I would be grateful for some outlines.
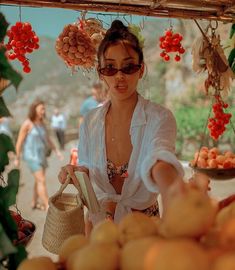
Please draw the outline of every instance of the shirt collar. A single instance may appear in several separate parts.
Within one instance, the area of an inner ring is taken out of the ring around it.
[[[139,93],[138,96],[138,100],[135,108],[134,111],[131,123],[131,128],[136,127],[134,126],[138,126],[145,125],[146,124],[146,120],[145,105],[146,101]],[[111,101],[109,100],[103,104],[102,108],[103,120],[105,119],[105,116],[109,108]]]
[[[131,128],[137,126],[145,125],[146,124],[146,120],[145,105],[146,101],[139,93],[138,95],[138,99],[133,115],[131,123]]]

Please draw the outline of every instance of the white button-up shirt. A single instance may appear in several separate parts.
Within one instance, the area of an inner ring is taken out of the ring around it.
[[[114,188],[108,179],[107,170],[107,161],[105,139],[105,117],[110,105],[110,100],[102,106],[93,110],[86,115],[80,129],[79,148],[79,165],[83,165],[89,169],[89,176],[98,199],[101,203],[105,201],[112,201],[117,203],[114,218],[114,222],[119,222],[122,217],[134,209],[143,210],[151,206],[157,201],[158,189],[157,185],[153,182],[150,176],[152,166],[159,160],[165,161],[173,165],[182,177],[184,173],[180,163],[175,156],[176,124],[175,118],[169,110],[161,106],[151,102],[138,95],[138,100],[132,118],[130,130],[131,142],[133,147],[128,166],[128,176],[124,182],[121,194],[117,194]],[[89,215],[94,224],[104,217],[95,215]]]

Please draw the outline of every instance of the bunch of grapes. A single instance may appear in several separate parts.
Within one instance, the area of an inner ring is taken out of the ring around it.
[[[7,56],[9,60],[13,60],[18,59],[21,63],[23,67],[23,72],[27,73],[31,72],[31,69],[29,65],[29,61],[27,57],[25,55],[28,53],[32,53],[34,49],[35,50],[39,48],[39,39],[38,37],[32,29],[31,23],[27,22],[21,22],[19,21],[14,25],[7,31],[7,35],[9,39],[7,44],[6,45],[7,52]]]
[[[219,137],[223,134],[226,129],[225,125],[226,126],[229,123],[232,116],[232,114],[230,113],[226,113],[225,114],[224,109],[228,108],[228,104],[223,102],[223,101],[219,95],[216,95],[215,97],[216,101],[213,105],[213,110],[214,116],[210,118],[209,119],[208,128],[210,131],[210,135],[214,140],[218,140]]]
[[[177,62],[181,60],[181,58],[180,54],[182,54],[186,51],[185,50],[182,45],[181,42],[183,38],[179,33],[173,33],[172,29],[168,29],[165,33],[165,35],[160,37],[159,39],[160,41],[160,48],[163,50],[160,54],[160,55],[165,61],[169,61],[170,59],[169,53],[173,53],[172,52],[176,53],[174,60]]]

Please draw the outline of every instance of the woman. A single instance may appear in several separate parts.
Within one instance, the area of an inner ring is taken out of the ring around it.
[[[94,109],[85,116],[83,124],[80,129],[79,154],[79,166],[68,165],[62,168],[59,174],[59,179],[63,184],[68,173],[73,181],[75,181],[74,171],[77,170],[86,172],[93,184],[97,196],[105,212],[118,223],[123,216],[132,211],[140,211],[150,216],[158,214],[157,196],[160,192],[164,203],[167,197],[167,190],[173,183],[177,182],[182,185],[183,170],[174,153],[176,134],[176,122],[171,112],[165,108],[146,100],[137,93],[137,86],[144,73],[143,51],[136,36],[129,31],[120,21],[116,20],[112,24],[101,44],[98,51],[98,70],[99,77],[105,84],[109,92],[110,100],[101,107]],[[95,216],[89,215],[93,225],[100,220]]]
[[[59,158],[61,158],[60,152],[56,150],[56,148],[49,136],[44,122],[45,116],[45,107],[44,102],[40,100],[36,100],[30,107],[28,115],[28,119],[24,121],[20,129],[16,144],[16,166],[19,166],[20,162],[20,156],[22,151],[23,155],[23,158],[27,164],[35,179],[33,196],[31,205],[32,209],[36,209],[45,210],[48,208],[48,196],[46,186],[46,181],[45,174],[47,166],[47,153],[48,149],[53,149],[56,153]]]

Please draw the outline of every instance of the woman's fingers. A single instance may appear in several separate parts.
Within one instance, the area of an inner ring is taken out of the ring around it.
[[[210,190],[210,179],[207,175],[200,173],[195,173],[190,180],[189,183],[190,186],[198,189],[204,192],[206,192]]]
[[[74,176],[75,178],[74,173],[74,168],[72,168],[76,166],[71,165],[67,165],[63,167],[62,167],[58,176],[60,182],[63,183],[66,181],[68,174],[72,180]]]
[[[68,165],[65,166],[61,168],[60,172],[58,176],[59,181],[62,183],[64,183],[66,181],[68,174],[71,179],[74,184],[77,181],[75,173],[75,171],[79,171],[84,172],[88,175],[89,175],[89,171],[86,167],[82,166],[76,166],[68,164]]]

